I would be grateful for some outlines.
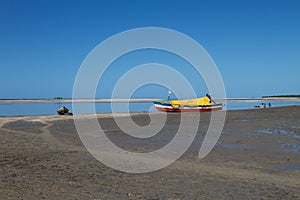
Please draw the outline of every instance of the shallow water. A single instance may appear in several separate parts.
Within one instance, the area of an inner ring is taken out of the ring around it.
[[[0,116],[23,116],[46,115],[57,115],[56,109],[57,110],[63,106],[67,107],[72,113],[72,103],[60,103],[46,102],[34,103],[30,102],[28,103],[0,103]],[[155,112],[155,109],[153,103],[147,103],[141,102],[143,103],[130,103],[129,105],[125,103],[113,103],[115,112],[128,112],[126,111],[135,112]],[[95,111],[98,112],[107,113],[112,112],[112,103],[95,103]],[[77,103],[80,107],[81,111],[75,114],[89,114],[84,111],[85,106],[91,105],[91,103]]]
[[[23,116],[46,115],[55,115],[57,110],[63,106],[65,106],[72,111],[72,103],[43,102],[38,102],[40,103],[35,102],[17,103],[0,103],[0,116]],[[156,112],[153,102],[141,102],[139,103],[128,103],[130,104],[122,103],[95,103],[95,111],[98,112],[107,113],[112,112],[112,104],[114,107],[114,111],[117,112]],[[262,104],[259,102],[229,102],[224,106],[224,110],[233,110],[250,109],[254,109],[254,106]],[[295,105],[300,105],[300,102],[272,102],[272,107],[284,106]],[[84,107],[92,104],[90,103],[75,103],[82,107],[81,111],[75,114],[87,114]],[[298,129],[299,127],[293,127]]]
[[[285,101],[279,102],[281,101],[271,102],[267,101],[265,102],[227,102],[224,108],[226,110],[235,110],[252,109],[258,109],[260,108],[255,108],[255,106],[260,106],[261,104],[262,103],[266,103],[266,108],[269,108],[268,103],[271,103],[271,107],[289,106],[294,105],[300,105],[300,102],[295,101]]]

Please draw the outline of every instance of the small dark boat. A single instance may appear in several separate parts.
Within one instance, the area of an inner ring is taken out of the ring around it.
[[[60,115],[71,115],[73,114],[69,112],[69,109],[64,106],[62,107],[61,108],[57,110],[57,113]]]

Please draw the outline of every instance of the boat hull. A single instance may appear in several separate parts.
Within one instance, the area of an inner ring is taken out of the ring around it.
[[[158,111],[169,112],[211,112],[215,111],[222,110],[223,105],[222,104],[218,104],[210,106],[194,106],[178,107],[176,108],[174,107],[170,104],[162,103],[158,102],[154,102],[155,106],[155,107]]]

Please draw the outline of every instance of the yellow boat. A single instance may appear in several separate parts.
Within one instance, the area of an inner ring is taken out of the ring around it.
[[[222,110],[223,105],[215,103],[208,94],[205,97],[192,99],[177,100],[159,101],[154,101],[155,106],[158,111],[173,112],[209,112],[213,111]]]

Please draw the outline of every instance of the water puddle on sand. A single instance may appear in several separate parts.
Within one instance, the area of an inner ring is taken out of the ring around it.
[[[276,129],[266,128],[262,128],[264,129],[259,129],[255,131],[259,133],[270,134],[278,134],[285,135],[289,137],[291,137],[295,139],[300,139],[300,134],[296,132],[288,130],[282,129]]]
[[[300,143],[299,143],[294,139],[299,140],[300,138],[300,134],[297,132],[289,130],[284,129],[280,129],[264,128],[263,129],[259,129],[255,131],[258,133],[261,133],[271,135],[277,135],[286,136],[286,138],[284,139],[282,138],[277,140],[278,145],[279,144],[284,148],[283,151],[289,153],[294,153],[298,154],[300,151]],[[289,127],[292,128],[294,127]]]
[[[246,149],[249,147],[245,144],[241,143],[238,142],[234,143],[226,143],[218,141],[217,144],[218,145],[225,148],[232,149]]]
[[[283,151],[290,153],[299,153],[300,147],[300,145],[295,143],[288,143],[280,145],[286,149]]]
[[[296,129],[300,129],[300,126],[291,126],[291,128]]]
[[[23,119],[20,120],[12,121],[5,124],[2,127],[8,130],[15,131],[25,132],[39,134],[43,133],[44,132],[40,129],[46,126],[48,125],[40,122],[34,121],[21,120]]]
[[[273,169],[273,171],[287,171],[296,170],[300,170],[300,165],[298,164],[288,164],[290,165],[285,165],[279,166]]]

